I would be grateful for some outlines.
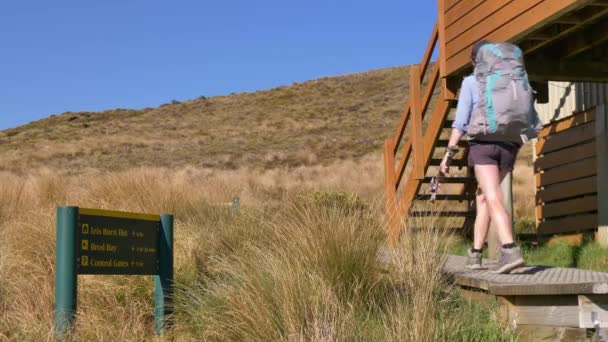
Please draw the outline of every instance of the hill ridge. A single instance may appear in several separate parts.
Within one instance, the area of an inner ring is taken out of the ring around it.
[[[357,159],[370,153],[379,152],[384,139],[391,134],[401,112],[407,96],[408,67],[392,67],[345,75],[322,78],[280,86],[270,89],[199,98],[181,102],[175,101],[152,108],[134,109],[116,109],[98,112],[68,112],[52,116],[0,132],[0,170],[20,173],[28,170],[41,168],[79,170],[87,169],[106,170],[123,170],[135,167],[158,166],[163,167],[192,166],[224,169],[294,167],[327,163],[339,159]]]

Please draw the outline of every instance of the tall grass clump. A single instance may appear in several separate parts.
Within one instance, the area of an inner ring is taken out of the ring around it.
[[[188,322],[181,334],[206,340],[227,341],[255,340],[318,341],[351,340],[374,341],[460,341],[465,336],[473,341],[508,341],[510,336],[497,321],[490,319],[489,310],[463,301],[443,279],[441,269],[450,236],[440,229],[430,229],[407,233],[395,249],[386,249],[383,223],[375,211],[363,209],[359,212],[345,211],[342,205],[323,205],[326,201],[293,201],[278,213],[256,213],[258,217],[234,224],[254,225],[260,236],[229,257],[224,257],[222,249],[208,251],[209,266],[206,275],[180,287],[177,306],[178,318]],[[378,261],[379,254],[386,255],[382,263]]]
[[[603,272],[608,272],[608,248],[600,246],[597,242],[590,242],[583,245],[580,249],[578,257],[578,266],[579,268]]]
[[[175,213],[175,274],[176,288],[174,326],[167,337],[181,341],[328,341],[343,340],[378,341],[503,341],[513,337],[495,320],[491,309],[467,303],[442,277],[441,270],[450,237],[436,222],[429,221],[425,230],[404,230],[403,238],[395,248],[387,248],[382,211],[375,201],[347,191],[270,181],[267,174],[256,176],[231,173],[225,176],[194,169],[175,171],[163,169],[139,169],[124,172],[69,178],[48,172],[23,176],[3,175],[0,183],[0,340],[19,341],[53,341],[55,214],[57,206],[66,205],[154,213]],[[153,285],[151,277],[123,276],[79,276],[79,312],[71,339],[87,341],[130,341],[153,340]],[[243,205],[240,216],[233,216],[224,205],[235,193],[242,194]]]

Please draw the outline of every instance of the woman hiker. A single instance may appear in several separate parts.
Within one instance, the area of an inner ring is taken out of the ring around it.
[[[508,273],[525,264],[520,248],[515,244],[512,229],[511,217],[504,206],[500,184],[504,177],[513,170],[517,154],[521,146],[528,139],[502,139],[495,123],[493,134],[487,135],[488,128],[483,128],[484,133],[471,136],[471,127],[472,113],[477,110],[480,100],[484,109],[494,112],[494,108],[499,106],[502,99],[492,101],[491,96],[495,99],[503,94],[479,94],[484,90],[491,92],[486,84],[480,86],[475,75],[470,75],[463,80],[459,96],[456,115],[446,153],[440,165],[440,172],[448,175],[450,158],[458,151],[458,142],[465,133],[469,134],[470,144],[468,165],[473,168],[479,186],[476,197],[476,208],[477,212],[474,227],[474,237],[473,246],[468,250],[467,269],[478,269],[482,267],[482,250],[492,221],[497,229],[499,240],[502,244],[498,268],[492,272],[499,273]],[[495,68],[479,58],[478,53],[483,46],[495,55],[490,55],[484,50],[483,57],[491,56],[504,58],[497,45],[481,40],[473,46],[471,57],[473,65],[477,67],[475,74],[482,72],[480,65],[475,62],[484,63],[486,68],[483,80],[490,79],[491,85],[499,84],[495,89],[500,89],[501,81],[491,79],[491,72],[496,73]],[[531,92],[528,82],[519,48],[513,47],[518,54],[514,60],[520,60],[520,78],[511,76],[503,89],[514,90],[505,101],[518,100],[514,80],[525,81],[523,92]],[[532,138],[538,131],[539,122],[531,100],[527,105],[531,106],[529,117]],[[484,124],[475,123],[476,127],[480,125],[488,126],[488,120],[484,118]],[[506,113],[501,119],[503,124]],[[496,59],[491,62],[501,61]]]

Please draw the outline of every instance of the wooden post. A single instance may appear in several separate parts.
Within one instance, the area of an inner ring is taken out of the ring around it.
[[[512,182],[512,174],[510,171],[505,177],[501,183],[501,191],[503,195],[503,204],[509,215],[511,219],[512,233],[513,231],[513,205]],[[490,259],[497,259],[499,250],[501,246],[496,226],[492,221],[491,224],[488,236],[488,255]]]
[[[596,108],[596,141],[597,151],[596,155],[597,161],[597,202],[598,212],[597,216],[598,220],[598,241],[603,247],[608,247],[608,112],[604,103]]]
[[[411,107],[412,128],[410,132],[412,139],[413,161],[413,169],[414,177],[419,180],[424,178],[424,169],[425,165],[424,156],[424,146],[422,130],[422,116],[420,88],[421,84],[420,79],[420,67],[417,65],[410,67],[410,91],[409,102]]]
[[[386,212],[386,215],[388,226],[389,241],[394,244],[398,241],[400,224],[398,217],[396,202],[396,185],[395,166],[394,143],[390,138],[385,141],[384,151],[385,173]]]

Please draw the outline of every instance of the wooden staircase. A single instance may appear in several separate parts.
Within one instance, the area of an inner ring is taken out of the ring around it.
[[[441,63],[435,63],[431,65],[430,61],[439,39],[438,25],[435,26],[420,66],[412,66],[410,70],[410,90],[409,97],[394,137],[386,140],[384,145],[386,212],[389,224],[389,237],[392,243],[398,241],[402,224],[407,217],[414,218],[442,217],[463,218],[464,222],[453,228],[471,227],[475,216],[474,200],[476,185],[472,173],[466,166],[467,144],[460,143],[465,148],[463,153],[459,153],[453,161],[451,171],[457,165],[462,171],[444,180],[433,204],[424,203],[430,200],[428,185],[437,171],[447,144],[456,102],[455,94],[445,84],[446,80],[442,79]],[[440,203],[446,201],[464,204],[465,209],[455,210],[455,205]],[[421,85],[428,71],[429,74],[423,96],[421,98]],[[441,86],[439,97],[434,99],[435,88]],[[404,136],[409,123],[409,135]],[[414,225],[408,229],[422,228]]]

